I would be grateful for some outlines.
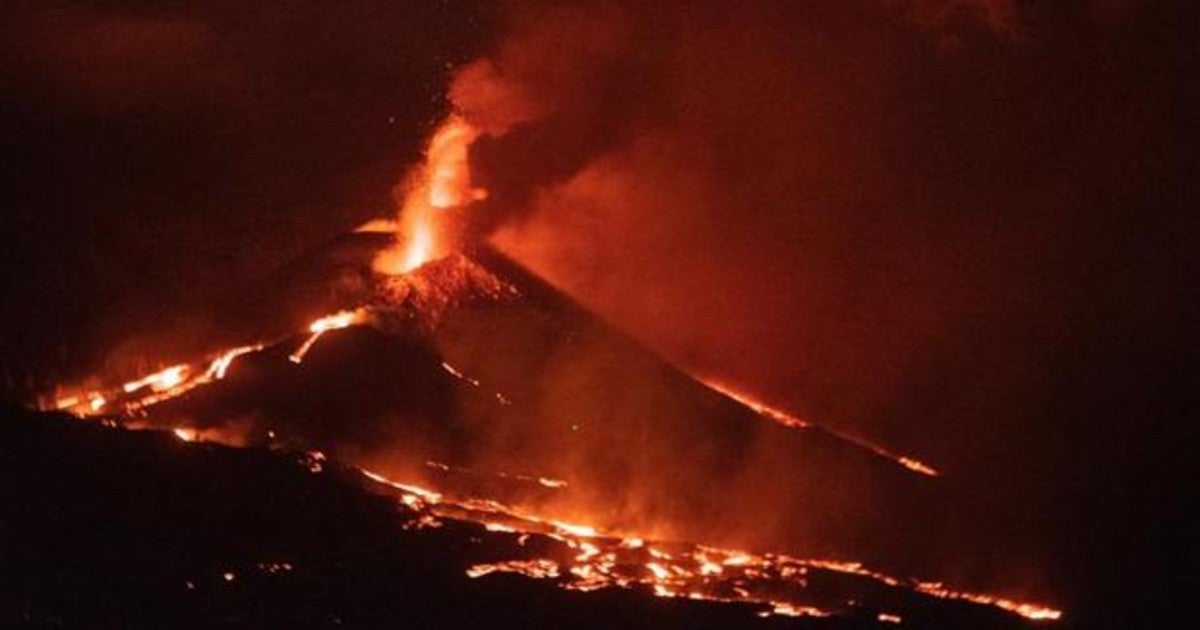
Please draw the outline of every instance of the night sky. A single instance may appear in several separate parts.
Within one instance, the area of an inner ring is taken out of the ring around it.
[[[436,123],[453,106],[498,130],[472,148],[473,168],[492,196],[478,209],[476,231],[626,331],[687,369],[720,378],[824,424],[917,454],[947,472],[948,484],[977,500],[978,527],[1013,544],[992,550],[991,566],[1002,580],[1116,624],[1142,606],[1180,604],[1187,590],[1166,576],[1197,556],[1182,515],[1196,502],[1193,415],[1195,325],[1193,137],[1196,29],[1195,10],[1168,2],[862,0],[840,3],[533,3],[353,1],[327,5],[275,0],[268,2],[17,2],[0,27],[0,134],[3,159],[0,388],[15,401],[122,360],[156,361],[179,336],[204,334],[195,310],[371,218],[393,213],[393,188]]]

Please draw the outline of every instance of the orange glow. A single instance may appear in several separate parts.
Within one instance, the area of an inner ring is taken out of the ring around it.
[[[428,223],[419,223],[413,227],[403,264],[405,270],[415,269],[431,259],[434,245],[432,230]]]
[[[593,528],[589,526],[567,523],[552,520],[552,524],[558,529],[568,534],[578,537],[584,538],[597,536],[597,531]]]
[[[930,476],[939,476],[939,471],[920,461],[906,456],[894,456],[897,462],[913,471]],[[877,452],[882,451],[876,447]]]
[[[458,115],[451,115],[435,132],[426,150],[424,162],[409,174],[396,232],[397,243],[377,255],[373,266],[377,272],[394,275],[406,273],[444,254],[446,246],[440,232],[440,213],[460,208],[487,197],[487,191],[472,186],[468,158],[468,147],[481,133]],[[377,229],[384,224],[371,222],[359,229]]]
[[[798,428],[810,428],[810,424],[792,415],[754,399],[744,393],[736,391],[731,387],[713,380],[705,380],[698,379],[705,386],[749,408],[759,414],[783,425]]]
[[[127,393],[131,393],[140,389],[147,387],[156,392],[168,390],[182,383],[187,373],[188,365],[176,365],[137,380],[129,382],[123,385],[123,390]]]
[[[398,222],[393,219],[383,219],[377,218],[369,221],[361,225],[354,230],[357,233],[375,233],[392,234],[396,232],[399,226]]]
[[[947,588],[939,582],[918,582],[916,588],[920,592],[942,598],[963,600],[978,604],[994,606],[1017,614],[1031,620],[1057,620],[1061,618],[1062,612],[1055,609],[1039,605],[1014,601],[1006,598],[989,595],[957,591]]]
[[[415,496],[428,503],[433,504],[439,503],[442,498],[441,494],[415,485],[398,483],[371,471],[361,469],[362,474],[372,480],[390,486],[406,494]]]
[[[529,483],[535,483],[544,487],[554,489],[561,489],[569,486],[568,482],[560,479],[545,477],[537,477],[516,473],[512,473],[501,471],[490,472],[498,478],[513,479]],[[425,467],[445,472],[458,471],[476,474],[481,473],[457,466],[451,466],[437,461],[425,461]],[[479,384],[474,380],[459,374],[458,378]],[[446,369],[452,370],[447,363],[442,363]]]
[[[219,380],[225,378],[227,372],[233,361],[241,355],[260,350],[264,347],[261,343],[256,345],[239,347],[222,353],[219,357],[213,360],[205,374],[208,378]]]
[[[320,318],[311,323],[308,328],[309,332],[316,334],[323,333],[332,330],[345,328],[361,321],[363,316],[360,311],[343,311]]]
[[[199,386],[218,380],[224,379],[233,362],[240,356],[263,349],[266,344],[255,344],[225,350],[205,361],[188,364],[178,364],[123,384],[118,388],[102,391],[94,391],[55,398],[49,408],[69,411],[82,417],[98,415],[103,412],[124,413],[136,411],[179,396]]]
[[[342,329],[360,323],[365,320],[366,314],[364,310],[360,309],[352,311],[343,311],[317,319],[309,325],[308,329],[310,336],[300,347],[289,356],[289,360],[299,365],[307,353],[320,337],[326,332],[333,330]]]
[[[54,409],[61,410],[69,409],[80,404],[80,398],[77,396],[67,396],[55,399],[53,406]]]
[[[660,596],[719,602],[741,602],[759,606],[760,615],[823,617],[833,613],[813,606],[807,580],[822,571],[867,578],[881,585],[931,597],[995,607],[1032,620],[1059,620],[1063,612],[1053,608],[994,595],[953,590],[938,582],[927,582],[890,576],[853,561],[798,558],[780,554],[717,548],[681,542],[645,540],[646,532],[611,532],[589,525],[587,515],[570,514],[572,522],[560,521],[484,498],[456,497],[409,483],[396,482],[377,473],[360,469],[364,477],[398,491],[398,501],[415,512],[406,529],[439,528],[447,518],[474,524],[497,535],[512,535],[523,547],[532,535],[546,538],[560,553],[535,543],[527,549],[537,557],[472,565],[464,570],[473,579],[496,573],[515,573],[534,578],[553,578],[560,587],[584,592],[604,588],[640,588]],[[265,348],[265,343],[229,349],[198,362],[176,365],[108,390],[76,393],[53,401],[56,409],[68,409],[82,417],[110,410],[137,414],[150,405],[179,396],[196,387],[225,378],[232,363],[242,356]],[[323,333],[367,322],[370,312],[362,308],[331,314],[312,321],[307,327],[308,338],[289,358],[298,364]],[[708,385],[766,418],[798,429],[817,429],[812,425],[724,386]],[[912,458],[895,455],[863,441],[833,433],[922,474],[937,475],[937,471]],[[568,487],[567,481],[529,473],[489,472],[494,475],[557,490]],[[480,381],[449,363],[440,364],[444,372],[473,387],[481,387]],[[326,455],[312,450],[303,461],[314,474],[325,472]],[[171,433],[182,442],[196,442],[203,436],[197,428],[175,427]],[[230,438],[211,428],[204,431],[203,439],[230,442]],[[429,468],[448,473],[459,468],[436,462],[425,462]],[[880,613],[877,618],[881,623],[901,623],[900,615]]]
[[[551,561],[543,560],[519,561],[519,560],[505,562],[475,565],[467,570],[467,575],[473,579],[497,572],[511,572],[537,578],[557,578],[559,574],[559,568],[557,564]]]
[[[562,588],[586,592],[604,588],[646,587],[657,596],[720,602],[740,602],[764,606],[760,616],[828,617],[834,613],[806,602],[809,571],[815,570],[852,575],[937,598],[959,600],[1000,608],[1032,620],[1057,620],[1062,611],[1036,604],[1018,602],[997,596],[956,591],[935,583],[898,578],[867,569],[859,562],[797,558],[781,554],[765,554],[678,543],[648,546],[643,538],[602,532],[590,526],[543,519],[492,500],[457,499],[410,484],[396,482],[376,473],[362,470],[366,477],[400,491],[400,501],[417,512],[412,521],[422,527],[435,527],[444,519],[475,522],[488,531],[518,536],[517,542],[523,546],[531,534],[545,536],[564,544],[571,554],[543,557],[476,564],[465,569],[468,577],[479,578],[495,573],[516,573],[530,578],[553,579]],[[900,615],[882,613],[876,618],[882,623],[901,623]]]
[[[426,164],[428,183],[428,204],[434,208],[443,209],[463,206],[472,201],[486,199],[486,190],[471,187],[468,157],[468,147],[479,135],[479,131],[459,116],[451,116],[439,129],[432,138],[427,151]]]
[[[801,429],[815,428],[812,424],[800,419],[793,415],[755,399],[746,393],[737,391],[729,386],[710,379],[698,379],[699,382],[711,389],[749,408],[761,416],[785,426]],[[939,476],[939,471],[931,466],[912,457],[896,454],[873,443],[822,427],[822,430],[836,437],[861,447],[919,474],[930,476]]]
[[[780,615],[798,617],[826,617],[831,616],[829,612],[814,607],[806,606],[798,606],[786,603],[774,603],[771,611],[773,614]]]
[[[474,386],[478,387],[481,383],[479,381],[468,376],[447,362],[442,361],[441,366],[443,370],[460,380],[467,382]]]
[[[604,588],[644,588],[658,596],[718,602],[738,602],[760,606],[760,615],[824,617],[835,613],[813,606],[807,588],[811,570],[851,575],[930,597],[992,606],[1031,620],[1059,620],[1063,612],[1050,607],[992,595],[954,590],[940,583],[899,578],[869,569],[857,561],[804,559],[784,555],[718,548],[678,542],[657,542],[651,545],[641,536],[603,532],[588,524],[548,519],[489,499],[457,498],[410,483],[401,483],[362,468],[364,477],[398,491],[398,501],[414,512],[405,529],[441,528],[445,519],[472,522],[497,535],[512,535],[522,547],[535,534],[566,547],[567,553],[557,553],[543,545],[527,547],[545,556],[472,565],[464,569],[469,577],[480,578],[493,573],[514,573],[533,578],[553,579],[562,588],[586,592]],[[207,363],[207,369],[173,367],[131,383],[135,391],[144,387],[163,389],[125,405],[147,405],[223,375],[231,360],[254,349],[253,345],[224,352]],[[313,321],[308,330],[313,336],[352,325],[365,317],[361,311],[339,313]],[[326,456],[312,450],[302,462],[315,474],[323,473]],[[201,438],[199,429],[175,426],[171,433],[182,442],[195,442]],[[104,398],[98,392],[57,401],[87,407]],[[517,478],[559,488],[559,480],[496,472],[497,476]],[[900,615],[881,612],[876,619],[882,623],[901,623]],[[429,468],[449,471],[455,467],[428,461]]]

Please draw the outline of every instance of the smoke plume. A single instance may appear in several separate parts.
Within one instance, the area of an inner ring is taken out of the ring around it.
[[[513,12],[493,53],[459,69],[450,91],[456,110],[486,132],[471,148],[472,172],[492,196],[472,211],[478,230],[507,252],[682,366],[735,383],[817,422],[883,441],[944,466],[995,510],[1062,510],[1031,490],[1055,474],[1068,486],[1093,460],[1075,449],[1081,439],[1103,451],[1112,435],[1125,435],[1112,400],[1072,393],[1102,382],[1109,391],[1142,387],[1125,380],[1124,353],[1134,347],[1162,347],[1181,324],[1178,295],[1157,281],[1180,261],[1171,235],[1180,215],[1153,206],[1153,195],[1176,186],[1171,146],[1178,115],[1175,82],[1145,79],[1173,75],[1169,54],[1184,42],[1159,38],[1173,11],[1126,2],[1060,3],[948,1],[792,3],[543,4]],[[1033,518],[990,525],[1013,545],[995,552],[1011,581],[1047,580],[1038,568],[1085,515],[1060,514],[1061,531]],[[1119,330],[1121,346],[1095,354]]]

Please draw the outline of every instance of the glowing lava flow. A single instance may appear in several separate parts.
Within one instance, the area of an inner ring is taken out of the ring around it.
[[[110,409],[127,413],[136,411],[183,394],[199,386],[215,381],[224,379],[230,366],[237,357],[263,349],[264,344],[255,344],[225,350],[203,364],[179,364],[122,384],[119,388],[109,392],[91,391],[82,396],[74,395],[56,398],[47,408],[56,410],[69,411],[82,417],[98,415]]]
[[[513,535],[520,556],[465,566],[466,575],[476,579],[495,573],[514,573],[533,578],[552,579],[562,588],[584,592],[608,588],[642,588],[657,596],[720,602],[737,602],[761,607],[760,615],[824,617],[854,609],[858,604],[813,591],[810,582],[823,575],[835,574],[868,580],[875,584],[921,596],[966,602],[998,608],[1031,620],[1058,620],[1063,613],[1053,608],[988,594],[958,591],[939,583],[892,577],[854,562],[798,558],[786,555],[723,549],[688,543],[646,541],[640,537],[599,531],[590,525],[550,519],[487,498],[455,497],[410,483],[399,483],[372,471],[362,470],[364,477],[390,488],[413,514],[405,529],[441,528],[446,522],[473,523],[496,535]],[[61,399],[55,404],[85,418],[111,405],[128,415],[204,384],[225,378],[232,363],[240,356],[266,347],[260,344],[229,349],[202,363],[176,365],[124,384],[111,392],[93,392]],[[336,313],[313,321],[308,328],[310,336],[291,357],[300,360],[322,334],[366,321],[367,311],[361,309]],[[563,480],[499,472],[493,474],[560,490],[568,485]],[[788,419],[793,417],[736,394],[729,394],[763,415]],[[200,431],[194,428],[175,427],[172,433],[183,442],[200,441]],[[478,381],[446,362],[441,368],[459,380],[478,388]],[[325,455],[312,451],[305,461],[314,474],[324,471]],[[893,610],[877,612],[878,621],[894,623],[902,620]],[[450,471],[452,466],[427,461],[427,467]],[[792,418],[790,425],[808,426]]]
[[[167,400],[180,396],[197,387],[224,379],[234,361],[244,355],[264,349],[268,344],[258,343],[225,350],[203,362],[178,364],[125,383],[111,391],[97,391],[58,397],[42,408],[71,412],[81,417],[95,416],[109,411],[130,414]],[[301,363],[309,350],[324,333],[362,323],[368,318],[365,308],[349,311],[343,311],[314,320],[308,327],[309,337],[288,357],[293,363]]]
[[[448,522],[473,523],[496,535],[513,536],[519,556],[478,563],[463,568],[469,577],[478,578],[497,573],[515,573],[533,578],[552,579],[562,588],[583,591],[611,588],[640,588],[661,597],[759,605],[760,614],[823,617],[853,609],[860,605],[814,590],[811,584],[832,574],[868,580],[877,588],[899,589],[910,595],[960,601],[994,607],[1031,620],[1058,620],[1063,613],[1053,608],[998,596],[950,589],[941,583],[893,577],[853,562],[799,558],[786,555],[724,549],[688,543],[648,541],[638,536],[599,531],[591,525],[554,520],[486,498],[457,497],[409,483],[401,483],[362,469],[364,477],[390,488],[413,514],[406,529],[440,527]],[[54,408],[68,410],[82,417],[97,415],[107,409],[130,415],[199,386],[225,378],[234,360],[266,347],[263,343],[230,349],[199,363],[176,365],[123,384],[110,391],[95,391],[55,400]],[[365,322],[370,314],[363,308],[318,318],[307,327],[308,337],[288,358],[299,364],[322,334]],[[779,410],[709,382],[711,388],[784,425],[808,430],[815,427]],[[938,472],[923,464],[851,438],[835,434],[923,474],[934,475]],[[492,474],[559,490],[567,487],[565,480],[498,472]],[[482,387],[479,381],[449,363],[441,363],[442,370],[471,387]],[[202,439],[198,429],[177,426],[172,432],[183,443]],[[305,461],[314,474],[324,471],[325,455],[313,451]],[[894,611],[875,611],[877,621],[897,624],[904,619]],[[448,471],[452,466],[427,461],[428,467]]]
[[[123,390],[128,394],[147,387],[156,392],[167,391],[181,384],[188,368],[186,365],[176,365],[134,381],[129,382],[123,385]]]
[[[211,363],[205,375],[212,379],[217,380],[224,379],[229,368],[235,359],[243,355],[260,350],[264,347],[261,343],[249,346],[245,346],[226,351]]]
[[[378,254],[374,262],[375,271],[391,275],[404,274],[443,254],[447,244],[442,243],[438,229],[440,214],[486,198],[488,193],[480,188],[472,187],[468,159],[468,146],[480,135],[479,131],[457,115],[451,115],[439,128],[431,139],[426,151],[424,163],[409,175],[400,212],[396,244]]]
[[[568,482],[564,480],[546,477],[540,477],[515,473],[510,473],[502,471],[497,471],[489,474],[502,479],[513,479],[522,482],[531,483],[535,483],[547,488],[558,489],[565,488],[569,486]],[[457,466],[453,466],[439,462],[431,461],[426,461],[425,464],[429,468],[445,472],[459,472],[469,474],[479,474],[469,469]]]
[[[308,329],[310,336],[298,349],[289,356],[289,360],[297,364],[301,363],[304,357],[319,338],[328,331],[342,329],[363,322],[367,313],[362,309],[352,311],[344,311],[318,319],[311,323]]]
[[[475,388],[481,388],[482,384],[479,380],[467,375],[444,360],[441,364],[442,369],[460,381],[466,383]],[[511,405],[512,401],[501,392],[492,392],[492,395],[497,402],[503,405]]]
[[[544,519],[492,500],[458,499],[415,485],[393,481],[375,472],[361,470],[364,476],[399,492],[399,501],[416,512],[411,521],[419,527],[439,527],[443,520],[477,523],[489,532],[514,535],[522,557],[475,564],[464,569],[469,577],[478,578],[497,573],[513,573],[532,578],[555,580],[557,585],[568,590],[591,591],[606,588],[646,588],[657,596],[723,602],[739,602],[763,607],[760,615],[827,617],[852,608],[858,604],[811,593],[810,582],[825,573],[866,579],[883,586],[940,599],[959,600],[998,608],[1031,620],[1058,620],[1063,613],[1057,609],[996,596],[952,590],[938,583],[897,578],[863,567],[860,563],[792,557],[788,555],[731,550],[685,543],[651,542],[635,536],[609,535],[589,526]],[[879,612],[876,617],[880,622],[900,623],[903,619],[895,612]],[[531,537],[552,541],[558,545],[530,544]]]
[[[817,428],[837,438],[863,448],[892,461],[914,472],[932,477],[940,475],[938,470],[914,458],[894,453],[877,445],[864,440],[822,427],[817,427],[788,413],[761,402],[744,393],[736,391],[725,385],[712,380],[697,378],[698,382],[715,391],[747,407],[762,416],[785,426],[801,429],[810,429]]]

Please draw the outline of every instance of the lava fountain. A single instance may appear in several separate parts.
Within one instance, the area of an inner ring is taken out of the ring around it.
[[[379,253],[374,262],[374,270],[389,275],[402,274],[446,253],[450,244],[443,229],[447,214],[487,197],[487,190],[472,186],[468,157],[468,147],[481,133],[460,116],[452,114],[441,124],[428,143],[423,163],[411,172],[399,189],[401,198],[395,244]]]

